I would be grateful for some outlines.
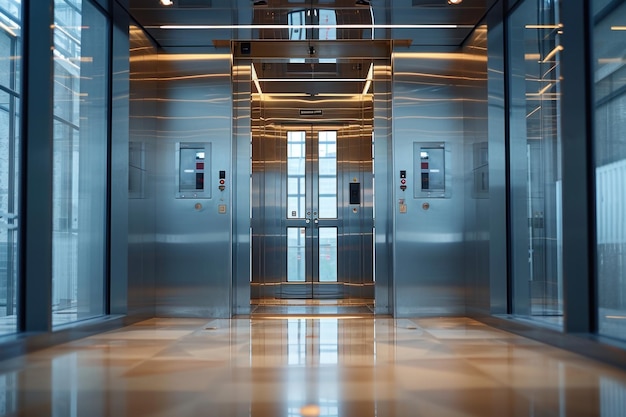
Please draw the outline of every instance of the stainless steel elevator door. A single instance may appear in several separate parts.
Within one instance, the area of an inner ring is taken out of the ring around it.
[[[350,126],[309,125],[305,126],[283,125],[266,128],[264,134],[253,138],[253,208],[252,217],[253,271],[251,291],[253,299],[282,298],[373,299],[373,254],[372,235],[373,231],[371,137]]]

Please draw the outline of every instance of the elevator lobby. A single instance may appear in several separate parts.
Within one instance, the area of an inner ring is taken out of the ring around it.
[[[184,417],[188,416],[251,417],[422,417],[626,417],[626,0],[0,0],[0,416],[67,417]]]

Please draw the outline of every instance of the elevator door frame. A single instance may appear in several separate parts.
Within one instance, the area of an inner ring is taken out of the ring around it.
[[[354,134],[355,125],[312,123],[284,124],[266,128],[262,142],[253,140],[253,165],[252,268],[251,299],[356,299],[374,300],[373,260],[373,187],[371,131],[364,136],[362,131],[358,129],[360,141],[348,136]],[[313,204],[307,204],[306,213],[289,219],[286,200],[287,184],[287,157],[286,142],[289,131],[307,131],[306,170],[306,186],[311,191]],[[318,176],[318,148],[319,132],[337,131],[337,218],[321,218],[317,216]],[[306,234],[307,260],[305,283],[287,281],[287,239],[288,227],[304,228]],[[337,227],[337,282],[319,282],[319,227]],[[359,183],[361,187],[361,204],[349,204],[349,182]],[[357,152],[359,161],[349,160],[347,156],[351,152]]]

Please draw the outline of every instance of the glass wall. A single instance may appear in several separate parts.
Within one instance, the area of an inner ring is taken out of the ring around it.
[[[53,213],[53,326],[104,314],[105,284],[107,152],[108,84],[108,23],[106,17],[89,0],[55,0],[54,61]]]
[[[19,119],[21,55],[21,0],[0,0],[0,335],[15,332],[17,328],[18,248],[18,238],[17,227],[19,223],[17,218],[18,208],[19,152],[20,144]]]
[[[563,26],[559,24],[559,0],[525,0],[512,12],[509,23],[509,106],[510,127],[509,136],[511,235],[511,250],[513,311],[516,316],[527,318],[557,327],[562,327],[562,264],[561,131],[560,97],[561,85],[560,59],[562,48],[560,41]]]
[[[597,242],[598,330],[600,334],[626,340],[626,58],[626,1],[611,2],[604,0],[593,0],[592,5],[595,19],[593,52],[594,56],[593,76],[595,103],[595,150],[596,208],[597,213],[596,236]]]

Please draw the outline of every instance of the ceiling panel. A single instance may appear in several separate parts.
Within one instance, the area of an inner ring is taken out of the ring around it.
[[[373,37],[377,39],[399,39],[410,40],[410,45],[417,46],[442,47],[459,46],[482,18],[494,0],[465,0],[459,5],[448,5],[446,0],[371,0],[371,7],[358,4],[358,0],[266,0],[267,5],[254,6],[254,0],[174,0],[174,6],[161,6],[159,0],[130,0],[130,13],[139,24],[143,26],[162,47],[213,47],[216,40],[227,40],[271,38],[289,38],[289,30],[283,29],[261,31],[249,26],[260,24],[287,24],[290,13],[309,9],[314,10],[327,9],[336,10],[336,24],[358,24],[371,25],[372,19],[377,27],[374,31]],[[346,38],[372,38],[371,29],[339,29],[336,36]],[[203,25],[216,27],[200,29],[162,29],[163,25]],[[461,25],[460,28],[435,27],[415,28],[414,25]],[[239,25],[249,25],[241,29],[233,28]],[[387,25],[399,25],[402,27],[391,27]],[[311,36],[322,36],[317,33]]]

